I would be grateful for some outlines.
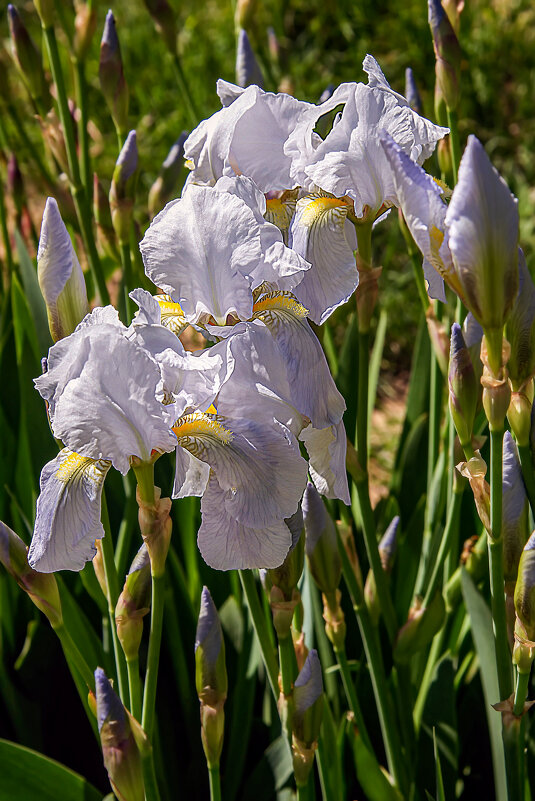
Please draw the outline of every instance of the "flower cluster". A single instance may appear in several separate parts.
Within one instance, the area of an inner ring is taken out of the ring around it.
[[[355,259],[358,226],[372,224],[398,202],[395,166],[378,133],[418,169],[448,130],[423,119],[388,84],[376,61],[370,55],[363,61],[369,84],[345,83],[319,106],[250,86],[245,89],[220,81],[217,85],[223,108],[198,126],[183,145],[191,172],[182,194],[155,217],[140,245],[146,274],[163,293],[153,296],[141,288],[129,294],[140,309],[127,327],[113,307],[96,308],[50,350],[47,372],[34,382],[48,405],[52,433],[66,447],[43,469],[30,562],[38,570],[79,569],[95,554],[95,540],[103,536],[99,502],[105,477],[111,465],[125,475],[134,460],[151,463],[163,452],[177,451],[173,497],[202,496],[198,544],[204,559],[215,568],[276,567],[283,562],[293,539],[287,522],[298,509],[307,481],[307,470],[320,493],[349,504],[345,457],[344,402],[331,375],[322,348],[307,318],[319,324],[353,294],[359,282]],[[67,266],[61,270],[69,275],[78,262],[53,202],[44,211],[40,279],[55,299],[61,295],[53,249]],[[193,354],[185,351],[178,337],[188,324],[203,332],[211,347]],[[316,132],[318,123],[342,106],[324,139]],[[301,456],[298,438],[308,450],[308,464]],[[54,239],[46,235],[54,212]]]

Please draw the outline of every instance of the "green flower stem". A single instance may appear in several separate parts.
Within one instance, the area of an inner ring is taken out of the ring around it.
[[[293,709],[293,691],[294,681],[297,675],[297,665],[293,641],[290,631],[287,636],[279,638],[279,654],[281,694],[283,699],[284,709],[280,708],[281,718],[291,748]]]
[[[442,412],[443,384],[442,376],[437,358],[433,347],[431,347],[430,356],[430,384],[429,417],[428,457],[427,470],[427,491],[429,495],[439,451],[440,431],[440,425]],[[435,311],[439,312],[438,302],[435,305]]]
[[[424,673],[419,685],[417,697],[413,709],[413,714],[414,728],[417,735],[420,731],[421,723],[429,689],[433,678],[436,664],[442,652],[446,621],[443,627],[434,637],[431,646]]]
[[[352,568],[345,548],[340,538],[338,540],[344,578],[349,591],[362,638],[370,673],[389,770],[402,793],[405,789],[405,771],[397,725],[393,711],[381,652],[378,640],[366,606],[363,594]]]
[[[153,750],[151,747],[147,753],[142,755],[142,765],[145,795],[145,801],[160,801],[160,795],[157,783],[155,772],[153,754]]]
[[[71,660],[90,690],[94,692],[95,686],[94,675],[66,628],[64,622],[53,628],[59,639],[66,658]]]
[[[173,64],[176,80],[186,108],[189,121],[192,127],[195,128],[199,121],[199,116],[194,101],[184,74],[180,58],[175,51],[173,54]]]
[[[359,327],[358,348],[358,379],[357,402],[356,444],[359,461],[362,468],[367,474],[368,456],[367,436],[368,420],[369,361],[369,348],[370,336],[369,331],[361,331]]]
[[[6,209],[4,201],[4,182],[1,180],[0,191],[0,224],[2,231],[2,239],[4,247],[5,259],[7,270],[6,281],[9,281],[13,268],[13,263],[11,243],[7,226],[7,220]]]
[[[89,150],[88,117],[88,110],[87,99],[88,95],[85,71],[85,63],[75,58],[73,61],[74,67],[75,87],[78,109],[79,107],[80,117],[78,125],[78,133],[80,145],[80,174],[81,182],[85,190],[87,203],[91,206],[91,198],[92,176]]]
[[[165,574],[159,575],[152,574],[152,596],[151,619],[149,645],[143,699],[142,726],[151,741],[154,729],[156,691],[161,640],[163,625],[163,615],[165,595]]]
[[[255,580],[251,570],[238,570],[240,579],[253,625],[260,647],[269,682],[275,701],[278,701],[279,696],[278,677],[278,664],[271,643],[268,631],[266,619],[258,596]]]
[[[364,719],[356,693],[354,684],[348,664],[345,648],[335,649],[335,653],[339,668],[345,693],[349,707],[354,716],[361,737],[364,743],[371,752],[373,752],[373,748],[368,734]]]
[[[490,431],[491,443],[491,454],[490,485],[491,501],[490,518],[491,528],[488,539],[488,547],[492,613],[494,629],[496,655],[500,696],[500,700],[505,700],[510,696],[513,690],[512,681],[511,658],[508,642],[504,586],[502,520],[502,452],[504,432],[503,428]]]
[[[522,446],[518,445],[518,449],[524,482],[530,505],[533,514],[535,515],[535,476],[531,451],[529,444]]]
[[[297,801],[311,801],[310,788],[311,784],[309,780],[305,785],[297,785],[296,790],[297,788]]]
[[[362,520],[365,544],[370,565],[374,575],[380,607],[387,630],[390,642],[394,642],[398,629],[398,625],[395,611],[388,587],[386,575],[381,563],[376,535],[374,518],[369,497],[367,475],[365,479],[354,482],[358,499],[358,511]],[[354,507],[354,515],[356,515],[357,509]],[[356,506],[353,500],[352,507]]]
[[[459,528],[460,515],[464,486],[464,482],[459,481],[454,483],[453,497],[448,509],[446,524],[439,547],[428,584],[423,603],[424,608],[428,606],[433,598],[440,584],[446,558],[457,535]]]
[[[119,304],[123,321],[127,326],[132,316],[132,302],[129,296],[129,292],[132,288],[132,266],[129,242],[120,242],[120,253],[122,269],[122,277]]]
[[[210,801],[221,801],[221,795],[220,772],[219,764],[209,766]]]
[[[408,247],[408,251],[412,266],[418,293],[423,309],[425,315],[431,306],[425,283],[425,280],[422,267],[421,256],[417,250],[412,246]]]
[[[33,161],[37,167],[42,177],[51,191],[55,188],[56,183],[42,159],[37,150],[34,143],[31,141],[21,120],[15,105],[8,100],[7,106],[7,110],[17,134],[17,144],[21,143],[27,152],[29,159]]]
[[[102,557],[107,589],[108,611],[117,674],[119,694],[124,704],[129,707],[128,684],[127,670],[124,654],[118,638],[115,622],[115,608],[119,594],[119,583],[115,565],[113,543],[105,493],[102,493],[102,519],[105,535],[101,540]]]
[[[130,712],[136,720],[141,721],[142,706],[141,699],[141,687],[139,671],[139,658],[137,655],[135,658],[127,659],[128,682],[130,701]]]
[[[92,228],[91,215],[85,191],[80,178],[80,173],[72,118],[70,114],[60,58],[54,28],[43,26],[43,33],[45,40],[53,79],[56,85],[59,116],[64,133],[69,169],[73,190],[72,194],[89,263],[103,305],[109,304],[109,295],[97,251]]]
[[[514,701],[514,707],[513,711],[516,716],[520,716],[523,712],[524,708],[524,704],[526,700],[528,692],[530,673],[520,672],[517,669],[516,674],[516,683]]]
[[[458,177],[458,171],[461,158],[458,128],[458,121],[457,112],[449,109],[447,109],[448,125],[450,129],[450,144],[454,185],[457,183]]]
[[[138,508],[136,498],[135,482],[132,474],[130,471],[123,479],[123,484],[125,491],[125,505],[122,519],[119,528],[115,553],[115,560],[118,576],[124,576],[127,570],[127,564],[134,527],[137,519],[137,512]]]

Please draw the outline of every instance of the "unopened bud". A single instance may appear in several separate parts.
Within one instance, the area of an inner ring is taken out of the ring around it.
[[[138,484],[136,495],[139,508],[138,518],[141,533],[149,553],[151,564],[151,574],[155,577],[162,576],[165,569],[165,563],[170,543],[172,528],[172,522],[170,517],[171,503],[170,498],[161,498],[161,489],[154,486],[154,503],[147,503],[141,499]],[[144,468],[133,465],[135,472]]]
[[[9,4],[7,8],[9,28],[12,44],[13,58],[29,93],[33,100],[40,106],[44,106],[45,110],[51,109],[52,101],[44,72],[42,54],[31,37],[15,6]]]
[[[196,686],[201,706],[201,731],[204,750],[209,767],[217,765],[221,754],[224,731],[224,705],[227,694],[227,678],[224,642],[218,614],[208,589],[203,587],[200,610],[196,634],[195,651],[196,673]]]
[[[115,232],[113,227],[108,195],[105,191],[96,173],[93,175],[93,209],[97,227],[99,241],[109,257],[118,262],[120,257],[117,248],[117,242]]]
[[[291,518],[286,519],[285,522],[289,529],[292,535],[292,542],[288,553],[280,567],[268,570],[269,579],[272,586],[279,588],[287,601],[293,597],[293,593],[303,572],[305,544],[303,514],[300,507],[297,511]]]
[[[452,176],[452,160],[449,135],[440,140],[437,146],[437,157],[440,170],[444,176]]]
[[[518,569],[519,561],[527,538],[528,526],[528,500],[525,490],[516,446],[510,433],[506,431],[503,442],[503,481],[502,504],[502,525],[505,591],[507,595],[513,595]]]
[[[401,663],[409,663],[415,653],[427,646],[442,626],[445,618],[445,606],[442,591],[437,591],[428,607],[423,607],[420,599],[416,602],[409,612],[408,620],[402,627],[398,633],[394,649],[394,660]]]
[[[395,516],[380,541],[379,546],[379,554],[383,570],[388,576],[391,572],[393,561],[397,547],[397,540],[399,524],[400,520],[399,516]],[[376,588],[375,575],[371,569],[368,573],[365,584],[364,593],[366,604],[373,622],[377,625],[380,615],[380,606]]]
[[[100,86],[116,127],[120,132],[126,131],[128,124],[128,115],[129,93],[124,73],[119,41],[116,30],[115,19],[110,9],[107,14],[100,49],[99,72]]]
[[[449,409],[462,446],[466,447],[471,441],[474,421],[476,412],[478,396],[478,387],[471,358],[462,333],[459,323],[453,323],[451,331],[450,358],[448,375],[449,391]]]
[[[305,547],[311,573],[316,583],[323,593],[328,594],[336,590],[340,582],[341,574],[341,560],[338,549],[336,530],[334,523],[325,508],[324,502],[313,484],[309,481],[303,497],[302,505],[306,536]]]
[[[38,117],[41,133],[44,141],[49,148],[64,174],[70,175],[66,146],[63,131],[58,116],[53,108],[43,117]]]
[[[167,48],[172,54],[176,54],[177,35],[177,31],[175,13],[167,1],[168,0],[144,0],[145,5],[155,24],[157,31],[162,37]]]
[[[131,720],[123,704],[113,689],[102,668],[96,668],[95,677],[98,727],[102,746],[104,763],[114,792],[121,801],[144,801],[145,795],[141,760],[139,751],[131,724]]]
[[[128,662],[137,657],[143,633],[143,617],[149,612],[151,593],[150,559],[145,543],[139,550],[131,566],[115,608],[115,617],[118,637]]]
[[[523,252],[519,247],[518,254],[518,271],[519,275],[518,292],[505,326],[505,336],[510,345],[510,353],[507,365],[514,392],[535,374],[535,286],[527,268]]]
[[[535,532],[533,532],[527,542],[522,552],[519,563],[518,574],[514,596],[515,609],[518,618],[524,630],[524,639],[528,644],[535,642]]]
[[[412,69],[408,67],[405,72],[405,97],[411,109],[421,116],[423,112],[423,105],[413,73]]]
[[[128,243],[130,236],[130,229],[134,200],[135,178],[138,162],[138,157],[136,133],[133,129],[128,135],[117,160],[113,175],[109,198],[112,223],[120,243]]]
[[[0,561],[19,585],[28,595],[37,608],[45,614],[54,629],[63,623],[60,598],[56,580],[54,575],[50,573],[40,573],[34,570],[29,566],[27,558],[27,547],[14,531],[0,521]]]
[[[162,209],[171,198],[176,189],[180,174],[184,164],[184,143],[188,136],[188,133],[184,131],[172,146],[160,170],[158,177],[150,189],[148,199],[149,212],[152,218]]]
[[[328,595],[322,593],[323,605],[323,616],[325,623],[325,631],[336,653],[344,650],[345,646],[346,630],[345,616],[340,604],[341,598],[341,591],[337,589]]]
[[[75,20],[75,30],[73,44],[73,51],[75,56],[78,61],[85,61],[96,30],[97,20],[96,9],[86,2],[78,4]]]
[[[320,661],[316,650],[312,649],[309,653],[303,667],[294,684],[294,707],[292,721],[293,736],[292,745],[294,772],[297,785],[302,786],[306,785],[310,771],[313,765],[314,751],[317,746],[321,724],[323,709],[323,685]]]
[[[246,31],[242,29],[238,33],[238,38],[236,62],[236,82],[238,86],[245,87],[252,85],[257,85],[262,88],[263,86],[263,76]]]
[[[48,198],[43,215],[37,258],[37,272],[39,284],[46,304],[50,331],[54,342],[71,334],[89,311],[89,307],[84,276],[75,252],[69,235],[61,217],[55,198]]]
[[[516,392],[512,392],[510,404],[508,409],[507,416],[511,429],[514,434],[519,447],[524,447],[529,446],[531,426],[531,415],[533,406],[534,392],[534,381],[531,377],[524,384],[521,391]]]
[[[428,0],[429,22],[432,34],[436,60],[435,67],[437,82],[449,110],[455,110],[458,104],[459,94],[460,70],[461,53],[458,39],[440,0]]]

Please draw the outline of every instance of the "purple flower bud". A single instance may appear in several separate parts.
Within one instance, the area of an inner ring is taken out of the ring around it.
[[[135,658],[138,653],[143,631],[143,618],[149,611],[151,596],[151,582],[150,559],[147,547],[144,543],[139,550],[131,566],[126,578],[123,589],[116,604],[115,617],[117,628],[117,633],[127,660]]]
[[[15,6],[9,4],[7,8],[9,29],[12,42],[13,57],[28,91],[33,100],[37,103],[44,106],[46,111],[52,107],[52,103],[42,64],[42,54],[31,37]]]
[[[422,102],[414,76],[411,68],[407,66],[405,73],[405,95],[406,99],[413,111],[421,115],[423,112],[423,107]]]
[[[437,83],[448,108],[453,111],[457,106],[459,95],[459,79],[461,54],[458,39],[440,0],[428,0],[428,19],[432,34],[436,60],[435,67]]]
[[[263,88],[263,77],[254,53],[248,36],[243,27],[239,32],[238,39],[236,63],[236,81],[239,86],[244,87],[255,84]]]
[[[172,195],[176,188],[179,177],[184,165],[184,143],[189,135],[184,130],[172,146],[168,154],[161,167],[158,177],[152,186],[149,192],[148,204],[151,217],[154,217],[166,204],[170,200]]]
[[[512,309],[506,324],[505,335],[511,347],[511,351],[507,367],[514,391],[519,389],[522,384],[535,373],[535,286],[527,268],[523,251],[519,248],[519,257],[518,261],[519,281],[518,292]]]
[[[129,716],[102,669],[97,667],[95,674],[97,718],[102,747],[104,763],[112,786],[118,797],[130,801],[144,801],[145,795],[140,755],[130,722]]]
[[[292,723],[294,735],[303,743],[309,747],[318,739],[322,716],[323,686],[321,666],[316,649],[311,649],[301,670],[294,684],[294,711]]]
[[[136,130],[131,130],[128,135],[117,160],[113,175],[109,198],[112,223],[120,243],[124,243],[129,241],[130,228],[133,204],[135,182],[133,178],[138,166],[138,156]]]
[[[334,86],[333,84],[329,84],[323,91],[320,96],[317,104],[321,104],[325,102],[330,99],[330,98],[333,94],[334,90]]]
[[[128,108],[129,97],[127,84],[125,79],[119,43],[113,14],[110,9],[107,14],[100,48],[99,77],[101,89],[117,129],[121,132],[127,128]]]
[[[201,598],[201,602],[196,634],[195,648],[196,668],[196,683],[199,696],[202,701],[208,693],[212,706],[215,697],[219,698],[226,697],[227,689],[227,678],[225,664],[225,653],[223,635],[217,610],[207,587],[203,587]]]
[[[502,503],[502,532],[504,547],[504,573],[506,593],[512,595],[517,576],[519,560],[527,538],[528,528],[528,501],[524,486],[517,448],[510,433],[506,431],[503,442],[503,480]]]
[[[520,559],[518,570],[518,576],[514,596],[514,601],[517,617],[523,629],[524,638],[531,642],[535,641],[535,532],[533,532],[530,537],[523,550]]]
[[[451,333],[449,374],[448,372],[449,392],[449,403],[451,413],[462,447],[470,445],[478,397],[478,388],[472,361],[459,324],[455,322],[452,326]]]

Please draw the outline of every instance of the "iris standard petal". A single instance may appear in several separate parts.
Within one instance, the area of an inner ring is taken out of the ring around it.
[[[219,485],[224,492],[222,499],[228,514],[241,523],[258,528],[271,524],[274,520],[290,517],[296,510],[306,484],[307,465],[300,455],[295,439],[281,424],[263,425],[245,419],[213,418],[198,412],[179,418],[174,428],[179,444],[199,459],[210,465]]]
[[[275,520],[264,526],[254,527],[238,522],[228,513],[225,502],[226,494],[213,475],[201,502],[202,523],[198,533],[198,547],[205,561],[212,567],[220,570],[258,568],[274,568],[281,565],[289,550],[291,543],[291,532],[283,520]]]
[[[79,571],[96,553],[95,540],[105,536],[100,517],[102,489],[106,475],[110,467],[110,462],[102,460],[95,461],[64,448],[56,458],[46,464],[41,473],[40,488],[34,532],[28,555],[28,563],[37,571],[47,573],[65,569]]]
[[[308,310],[310,318],[318,324],[322,324],[338,306],[347,301],[358,285],[358,274],[356,266],[354,252],[356,245],[350,237],[355,234],[353,225],[347,222],[348,202],[328,197],[305,197],[298,201],[295,215],[291,223],[289,241],[290,246],[311,263],[313,268],[307,271],[293,293]]]
[[[149,461],[152,450],[173,451],[176,443],[170,428],[169,412],[155,397],[160,378],[160,370],[156,361],[142,348],[125,337],[120,329],[112,325],[90,326],[72,336],[77,362],[67,364],[68,374],[67,380],[61,363],[54,362],[54,368],[34,382],[44,398],[51,400],[49,409],[51,424],[54,434],[76,453],[95,459],[110,459],[115,468],[124,474],[129,470],[131,455]]]
[[[218,325],[224,325],[230,313],[241,319],[249,319],[252,309],[250,281],[244,276],[254,268],[262,256],[259,225],[252,210],[238,197],[227,192],[215,192],[210,188],[191,185],[183,198],[167,206],[153,221],[140,245],[147,274],[152,281],[179,302],[187,320],[195,324],[203,317],[213,317]]]

